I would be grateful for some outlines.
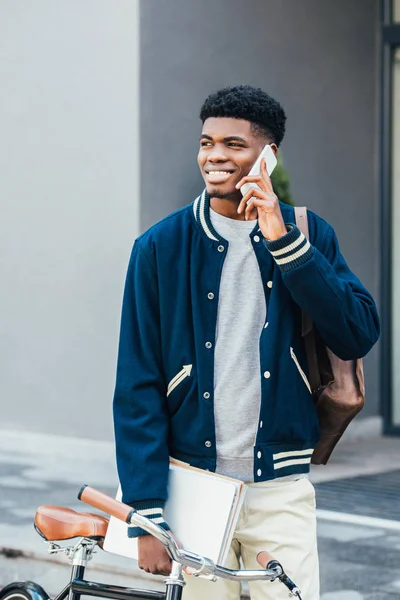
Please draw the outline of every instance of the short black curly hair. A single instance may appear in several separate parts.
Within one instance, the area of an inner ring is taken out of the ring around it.
[[[269,138],[279,146],[282,141],[285,132],[286,114],[279,102],[274,99],[260,88],[256,88],[248,85],[238,85],[224,88],[208,96],[201,107],[200,116],[202,122],[211,117],[227,117],[247,120],[252,123],[252,128],[254,133]]]

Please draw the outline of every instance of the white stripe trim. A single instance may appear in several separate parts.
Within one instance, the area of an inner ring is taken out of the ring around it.
[[[294,242],[287,246],[281,249],[275,251],[271,251],[271,253],[275,258],[275,256],[279,256],[291,251],[298,247],[304,240],[305,238],[304,234],[300,232],[300,235]]]
[[[185,372],[177,379],[176,380],[172,385],[168,387],[167,392],[167,398],[173,390],[187,377],[187,373]]]
[[[307,240],[307,242],[298,252],[287,257],[282,259],[275,259],[278,265],[282,264],[286,264],[295,260],[304,254],[308,251],[310,247],[310,244]]]
[[[183,374],[187,374],[186,370],[187,369],[183,368],[175,375],[169,383],[168,386],[168,390],[170,389],[177,380],[181,378]]]
[[[160,518],[152,519],[151,519],[153,523],[158,524],[162,523],[164,522],[164,518],[162,517],[158,517]]]
[[[169,388],[168,386],[167,394],[167,398],[173,390],[185,379],[187,375],[184,372]]]
[[[163,509],[161,508],[150,508],[148,509],[138,510],[138,513],[142,516],[161,515],[163,514]]]
[[[282,458],[286,458],[294,456],[299,456],[312,455],[312,454],[314,450],[312,448],[308,449],[307,449],[295,451],[288,451],[282,452],[275,454],[273,454],[273,459],[274,461]]]
[[[307,377],[305,373],[301,367],[292,347],[290,347],[290,353],[293,360],[299,372],[310,393],[312,395],[312,391],[311,386]]]
[[[307,464],[311,462],[311,455],[310,457],[303,459],[296,459],[279,462],[274,464],[274,470],[280,469],[286,467],[304,464]]]
[[[211,232],[209,228],[205,219],[205,209],[204,211],[205,205],[205,190],[204,190],[201,197],[200,204],[200,218],[201,224],[205,232],[209,238],[218,241],[218,237],[217,239]]]
[[[197,221],[197,207],[200,200],[200,195],[194,202],[193,209],[195,218]]]

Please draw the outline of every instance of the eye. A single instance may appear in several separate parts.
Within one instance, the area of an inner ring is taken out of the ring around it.
[[[230,145],[228,146],[232,147],[243,148],[243,145],[238,143],[232,142],[228,144]]]
[[[201,141],[200,144],[202,147],[206,146],[211,145],[211,142],[207,141]]]

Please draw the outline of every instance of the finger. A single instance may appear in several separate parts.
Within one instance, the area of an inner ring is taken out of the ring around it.
[[[252,199],[250,199],[246,207],[245,216],[245,220],[254,220],[258,218],[258,211]]]
[[[238,212],[239,214],[245,210],[247,202],[253,197],[265,198],[265,193],[264,191],[257,188],[252,187],[243,197],[239,204],[237,213]]]
[[[257,208],[254,203],[253,200],[256,198],[252,197],[246,202],[245,209],[245,220],[249,220],[258,218],[258,213]]]
[[[248,210],[252,210],[255,208],[257,211],[257,216],[259,216],[258,208],[260,209],[265,213],[273,214],[274,210],[274,204],[272,200],[266,199],[261,199],[253,196],[249,202],[246,209],[245,217],[246,219],[246,214]]]
[[[169,575],[171,571],[172,567],[172,561],[169,557],[168,554],[165,559],[160,564],[160,573],[162,570],[162,574],[164,574]]]
[[[168,566],[164,564],[160,565],[159,566],[158,564],[153,566],[150,570],[150,572],[154,575],[169,575],[171,571],[171,566]]]
[[[261,161],[261,166],[260,170],[263,182],[265,186],[266,191],[273,191],[273,188],[271,180],[269,175],[268,172],[265,158],[264,157]]]
[[[235,186],[238,190],[244,183],[257,183],[263,190],[263,187],[265,183],[261,174],[257,176],[246,176],[241,179]]]
[[[245,220],[248,221],[253,221],[257,220],[258,216],[258,212],[257,209],[253,209],[245,215]]]
[[[254,199],[263,202],[267,207],[272,209],[275,205],[277,201],[277,196],[272,192],[266,192],[262,190],[254,189],[256,190],[249,190],[249,191],[242,200],[238,208],[238,212],[242,212],[246,207],[251,199]],[[244,204],[241,206],[242,202]]]
[[[275,208],[274,199],[269,197],[265,198],[262,198],[254,196],[248,201],[248,204],[246,204],[246,207],[253,206],[259,208],[266,209],[266,212],[273,212]]]

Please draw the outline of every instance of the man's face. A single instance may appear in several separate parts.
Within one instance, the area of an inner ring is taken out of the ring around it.
[[[198,163],[210,197],[225,198],[241,198],[241,193],[235,187],[242,177],[248,174],[264,146],[268,141],[252,133],[250,121],[224,117],[206,119],[203,125],[198,156]]]

